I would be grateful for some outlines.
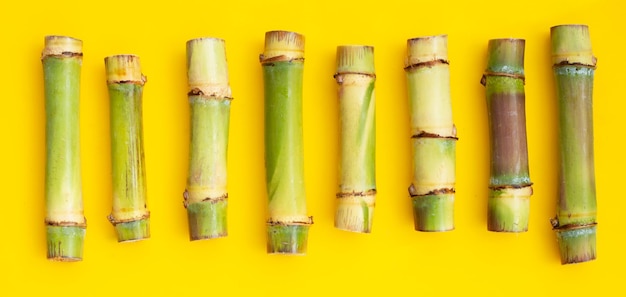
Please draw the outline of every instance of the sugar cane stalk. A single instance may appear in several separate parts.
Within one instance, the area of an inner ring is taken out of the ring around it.
[[[46,162],[45,185],[47,243],[47,259],[61,261],[81,261],[83,256],[83,246],[86,229],[86,222],[83,212],[82,188],[80,164],[79,131],[79,112],[80,78],[82,59],[82,41],[67,36],[47,36],[42,54],[44,81],[46,120]]]
[[[552,55],[559,111],[560,153],[560,170],[559,197],[556,217],[551,220],[559,245],[562,264],[566,264],[589,261],[596,258],[596,203],[593,134],[593,102],[592,97],[594,73],[596,65],[596,59],[592,53],[589,31],[587,25],[562,25],[551,28]]]
[[[200,38],[187,41],[187,73],[189,88],[188,98],[190,107],[190,134],[189,169],[186,189],[184,195],[184,204],[187,210],[190,240],[208,239],[227,236],[227,149],[228,141],[231,92],[228,79],[228,74],[224,40],[215,38]]]
[[[302,88],[304,53],[304,36],[297,33],[284,31],[271,31],[266,33],[264,53],[259,57],[263,70],[265,106],[265,160],[269,218],[267,224],[267,253],[281,253],[302,254],[306,252],[309,226],[313,223],[312,218],[307,216],[303,170],[302,104]]]
[[[142,240],[150,237],[149,212],[147,206],[142,117],[142,99],[143,89],[146,79],[141,72],[139,57],[132,55],[118,55],[105,58],[105,64],[110,103],[111,148],[112,170],[112,188],[113,196],[112,211],[108,218],[115,227],[119,242]]]
[[[376,192],[375,175],[375,105],[374,86],[375,82],[374,59],[374,48],[370,46],[339,46],[337,50],[337,72],[334,76],[338,84],[338,94],[340,109],[340,125],[341,129],[340,142],[340,155],[339,180],[335,221],[335,227],[339,229],[356,232],[371,233]]]
[[[453,123],[451,106],[449,64],[447,54],[447,35],[442,35],[410,39],[407,41],[408,53],[405,70],[407,79],[411,125],[413,157],[413,181],[409,188],[409,192],[412,198],[415,224],[415,229],[421,231],[446,231],[454,229],[455,166],[457,136],[455,127]]]
[[[488,42],[488,59],[487,68],[481,82],[486,88],[486,97],[490,131],[491,157],[491,176],[489,186],[488,213],[488,230],[499,232],[525,232],[528,228],[530,201],[532,190],[529,174],[526,131],[524,78],[524,51],[525,41],[521,39],[495,39]]]

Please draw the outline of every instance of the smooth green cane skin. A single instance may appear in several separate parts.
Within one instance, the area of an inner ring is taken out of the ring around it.
[[[528,229],[530,205],[530,200],[528,196],[522,197],[510,197],[506,191],[508,189],[502,189],[498,190],[490,188],[488,202],[488,230],[492,231],[509,232],[526,232]]]
[[[452,136],[453,124],[450,90],[450,78],[449,65],[445,64],[437,64],[431,67],[420,67],[406,71],[408,93],[412,135],[416,135],[424,131],[430,133],[446,137]]]
[[[584,262],[592,260],[596,258],[596,224],[585,228],[566,230],[557,230],[557,241],[559,242],[559,246],[561,257],[561,264],[570,264]]]
[[[109,85],[111,125],[111,144],[113,203],[112,219],[116,220],[131,221],[126,223],[116,223],[116,229],[119,241],[144,239],[150,237],[148,218],[125,217],[132,213],[147,212],[146,184],[143,142],[142,109],[142,96],[143,86],[131,83],[114,83]]]
[[[85,227],[71,226],[46,226],[47,238],[47,258],[49,259],[61,261],[81,261],[83,257],[84,238],[86,231]]]
[[[454,194],[446,191],[453,190],[455,172],[456,139],[448,138],[426,138],[413,138],[413,158],[414,178],[413,185],[427,186],[429,188],[434,188],[434,185],[438,185],[442,182],[450,184],[452,188],[437,189],[443,192],[412,194],[415,229],[419,231],[448,231],[454,229]]]
[[[267,252],[273,254],[305,254],[307,250],[307,245],[308,233],[310,225],[269,225],[267,231]]]
[[[190,125],[191,129],[189,169],[187,185],[189,193],[195,189],[223,188],[226,194],[227,161],[230,109],[230,100],[218,100],[208,99],[201,96],[190,96]],[[203,197],[204,201],[192,202],[187,205],[190,239],[192,240],[222,237],[227,235],[227,197]],[[220,198],[216,201],[211,200]]]
[[[306,249],[307,238],[309,225],[289,225],[293,219],[300,220],[307,223],[303,168],[302,106],[302,91],[303,63],[299,61],[282,61],[269,64],[263,64],[265,99],[265,155],[266,179],[269,203],[268,207],[270,219],[275,221],[268,223],[268,253],[303,253]],[[284,220],[290,220],[284,224],[277,224]]]
[[[340,166],[340,181],[339,190],[341,193],[369,191],[376,188],[375,173],[375,105],[374,91],[375,79],[371,78],[372,81],[365,87],[356,85],[346,86],[341,86],[339,95],[341,135],[340,146],[341,151]]]
[[[115,225],[115,229],[118,237],[118,242],[129,242],[141,240],[145,239],[150,237],[150,218],[143,218],[145,219],[135,220],[135,221],[119,223]]]
[[[415,230],[429,232],[434,232],[449,231],[454,229],[454,202],[455,194],[435,194],[431,195],[415,196],[410,199],[412,199],[414,218]]]
[[[595,223],[596,217],[596,200],[593,137],[592,98],[594,70],[588,67],[560,66],[554,69],[556,80],[559,111],[560,141],[560,172],[559,203],[557,212],[558,226],[573,225],[581,225]]]
[[[46,165],[45,184],[46,218],[54,223],[54,214],[83,214],[82,187],[80,165],[79,138],[79,103],[81,60],[77,58],[47,56],[43,60],[46,120]],[[80,260],[83,253],[82,249],[85,230],[84,226],[48,226],[47,236],[48,258],[59,259]],[[84,224],[84,217],[80,221],[68,223]]]
[[[278,62],[263,65],[265,88],[265,159],[267,186],[269,203],[269,214],[271,218],[289,217],[296,216],[306,217],[306,207],[303,171],[302,103],[302,92],[303,62],[293,61],[295,62]]]
[[[553,222],[556,232],[560,250],[562,264],[568,264],[588,261],[596,258],[596,198],[593,141],[592,95],[593,87],[594,69],[589,67],[565,66],[556,66],[554,70],[557,86],[557,93],[559,108],[560,144],[560,176],[559,199],[556,222]],[[586,227],[576,228],[581,225]],[[577,229],[567,229],[573,227]]]
[[[225,198],[224,200],[214,201],[206,201],[190,204],[187,207],[189,232],[190,234],[190,240],[197,240],[223,237],[227,235],[227,208],[228,202]]]

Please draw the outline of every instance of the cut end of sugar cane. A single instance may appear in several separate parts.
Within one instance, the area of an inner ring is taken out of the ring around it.
[[[105,57],[105,65],[107,82],[110,84],[119,83],[133,83],[143,85],[146,81],[146,77],[141,73],[140,58],[134,55],[117,55],[113,56]]]
[[[308,232],[312,222],[304,224],[288,223],[275,223],[269,222],[267,228],[267,253],[274,254],[285,254],[302,255],[306,254],[307,248]]]
[[[488,209],[488,230],[496,232],[526,232],[528,228],[530,205],[530,197],[532,194],[532,186],[528,186],[520,188],[498,188],[489,190]]]
[[[575,65],[577,64],[591,66],[596,66],[596,58],[593,56],[588,25],[559,25],[551,28],[552,61],[554,65],[558,65],[563,64],[568,65]]]
[[[304,58],[304,36],[295,32],[285,31],[270,31],[265,33],[265,44],[264,51],[260,58],[261,63],[277,61],[289,61]]]
[[[336,56],[336,68],[337,74],[351,73],[356,74],[375,75],[374,62],[374,47],[365,45],[347,45],[345,46],[338,46]]]
[[[407,67],[415,66],[437,61],[448,62],[447,45],[447,35],[436,35],[434,36],[430,36],[414,38],[407,40],[407,58],[404,65]]]
[[[223,237],[227,236],[227,199],[220,199],[194,203],[187,205],[188,222],[190,238],[191,241]]]
[[[142,240],[150,238],[150,217],[134,220],[136,221],[123,222],[115,224],[115,228],[118,238],[118,242],[130,242]]]
[[[44,49],[42,52],[42,59],[49,56],[82,56],[82,41],[78,39],[66,36],[46,36]]]
[[[524,63],[525,41],[524,39],[518,39],[508,38],[506,39],[495,39],[489,40],[488,47],[488,60],[487,64],[486,75],[496,75],[505,76],[513,78],[524,78]]]
[[[225,43],[224,39],[206,37],[189,40],[187,43],[187,74],[189,90],[189,95],[200,95],[211,98],[220,99],[232,99],[231,90],[229,84],[227,61],[226,56]]]
[[[415,231],[431,232],[441,232],[454,230],[454,200],[455,196],[454,192],[448,193],[451,191],[444,191],[441,193],[436,193],[428,195],[423,195],[411,197],[413,208]]]
[[[596,259],[596,225],[592,223],[592,225],[555,229],[559,246],[562,264],[570,264],[590,261]]]
[[[334,225],[337,229],[353,232],[362,233],[371,233],[375,206],[375,201],[376,191],[368,191],[370,192],[356,194],[352,193],[345,195],[338,195],[337,202]]]
[[[85,226],[55,226],[47,225],[47,256],[48,260],[67,262],[81,261],[83,257],[83,249],[86,230]]]

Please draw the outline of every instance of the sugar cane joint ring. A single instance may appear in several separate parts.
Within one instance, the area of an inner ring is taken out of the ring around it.
[[[558,232],[562,232],[567,231],[584,229],[593,228],[597,226],[599,224],[596,222],[585,224],[571,224],[560,226],[558,224],[558,220],[554,217],[551,221],[554,230]]]
[[[63,221],[53,221],[45,219],[45,225],[49,226],[64,227],[76,227],[85,228],[87,227],[86,220],[84,218],[83,222]]]
[[[430,68],[436,65],[443,64],[449,65],[449,61],[445,59],[436,59],[434,60],[428,61],[410,64],[405,67],[404,70],[407,71],[414,69],[416,69],[426,67]]]
[[[362,191],[356,192],[358,191],[345,192],[341,192],[336,194],[336,198],[355,197],[360,197],[375,196],[377,192],[376,189],[371,189],[366,191]]]
[[[594,57],[592,57],[592,64],[588,64],[576,62],[572,62],[565,60],[553,65],[553,68],[563,67],[570,66],[585,68],[590,68],[594,71],[597,67],[597,59]]]
[[[421,131],[420,133],[412,135],[411,137],[412,139],[421,138],[443,138],[447,139],[458,140],[458,138],[456,135],[448,136],[431,133],[425,131]],[[453,134],[457,134],[455,130]]]
[[[150,218],[150,213],[149,211],[145,211],[145,213],[144,213],[139,216],[126,219],[117,219],[110,215],[106,217],[113,226],[123,223],[126,223],[138,221],[148,219]]]
[[[480,82],[484,87],[486,84],[486,77],[489,76],[496,76],[507,77],[515,79],[521,79],[524,84],[525,84],[525,76],[522,74],[511,73],[499,72],[495,72],[485,71],[485,72],[482,77]]]
[[[274,221],[272,218],[268,219],[267,224],[269,226],[285,226],[304,225],[311,225],[314,223],[313,220],[313,216],[309,216],[306,221],[299,221],[295,220],[293,221]]]
[[[304,57],[295,57],[288,55],[282,55],[270,57],[265,57],[262,53],[259,57],[260,62],[262,65],[273,66],[274,61],[275,62],[304,62]]]
[[[368,77],[372,78],[376,78],[376,76],[374,73],[356,72],[338,72],[333,75],[333,78],[337,79],[338,78],[344,75],[359,75]]]
[[[186,189],[183,194],[183,199],[184,197],[183,204],[186,209],[189,205],[189,204],[206,202],[209,203],[214,204],[218,202],[224,201],[228,199],[228,193],[225,193],[221,195],[212,197],[210,196],[206,196],[202,198],[197,197],[199,195],[195,194],[197,195],[190,194],[189,190]]]

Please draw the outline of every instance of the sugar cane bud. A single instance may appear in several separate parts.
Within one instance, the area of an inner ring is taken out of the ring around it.
[[[143,89],[146,79],[141,72],[139,57],[132,55],[118,55],[105,58],[105,66],[110,102],[111,157],[112,163],[112,211],[108,218],[115,228],[119,242],[142,240],[150,237],[150,214],[147,207],[146,184],[143,137],[142,110],[142,101]]]
[[[336,203],[335,227],[339,229],[356,232],[371,233],[376,194],[375,175],[375,106],[374,85],[375,81],[374,60],[374,48],[370,46],[339,46],[337,50],[337,62],[335,78],[338,84],[338,94],[340,109],[340,154],[339,179]]]
[[[556,233],[559,246],[562,264],[585,262],[596,258],[596,199],[593,136],[593,83],[596,61],[592,54],[589,30],[586,25],[563,25],[551,27],[552,54],[559,114],[559,147],[560,151],[559,194],[556,217],[550,220]]]
[[[487,66],[481,82],[486,88],[486,97],[490,134],[490,140],[491,162],[488,205],[488,230],[499,232],[526,232],[528,227],[530,204],[530,198],[532,191],[528,162],[525,112],[524,67],[524,53],[525,41],[521,39],[495,39],[489,41]]]
[[[229,125],[230,105],[232,98],[229,83],[224,40],[215,38],[200,38],[187,41],[187,73],[189,89],[188,95],[190,110],[190,135],[189,168],[186,189],[184,195],[184,205],[187,209],[190,240],[208,239],[227,236],[227,152]]]
[[[80,81],[82,58],[82,41],[71,37],[61,36],[46,36],[41,58],[43,66],[46,121],[46,154],[45,187],[47,259],[58,261],[80,261],[83,257],[83,249],[86,230],[86,221],[83,212],[82,186],[80,164],[79,117]]]
[[[407,43],[407,56],[405,69],[407,77],[407,81],[411,124],[413,159],[413,181],[408,190],[412,198],[415,223],[415,229],[421,231],[446,231],[454,229],[455,164],[456,154],[456,129],[453,123],[451,106],[449,65],[447,53],[447,35],[442,35],[409,39]]]
[[[259,57],[263,70],[265,107],[265,154],[266,182],[268,198],[267,247],[268,253],[302,254],[306,252],[309,226],[313,223],[312,217],[307,217],[303,165],[302,108],[302,86],[304,55],[304,36],[297,33],[284,31],[270,31],[265,34],[265,52]]]

